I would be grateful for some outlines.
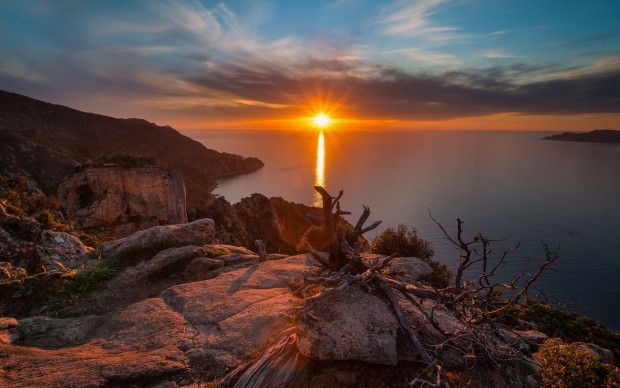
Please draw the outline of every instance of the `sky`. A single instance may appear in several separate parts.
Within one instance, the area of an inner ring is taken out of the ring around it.
[[[321,111],[330,115],[334,129],[447,129],[583,131],[601,128],[620,129],[620,0],[417,0],[399,1],[361,0],[233,0],[225,1],[3,0],[0,4],[0,89],[85,111],[126,118],[137,117],[179,129],[301,129],[311,125],[310,118]]]

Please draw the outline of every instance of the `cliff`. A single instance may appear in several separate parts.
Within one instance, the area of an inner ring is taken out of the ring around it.
[[[0,91],[0,174],[13,173],[24,173],[39,184],[40,188],[47,194],[55,193],[65,176],[73,172],[75,167],[106,155],[125,154],[156,159],[179,169],[186,184],[188,205],[194,206],[210,196],[210,192],[215,186],[215,178],[246,173],[259,169],[263,164],[260,160],[215,151],[181,134],[169,126],[159,126],[140,119],[119,119],[91,113],[86,113],[63,106],[51,104],[13,93]]]
[[[182,177],[178,170],[170,166],[156,165],[128,168],[113,165],[104,167],[91,167],[67,177],[58,189],[58,197],[65,214],[77,223],[81,229],[107,238],[114,237],[124,237],[138,231],[161,225],[186,223],[186,195]]]
[[[545,140],[555,140],[560,141],[581,142],[604,143],[620,143],[620,130],[603,129],[601,130],[596,130],[584,133],[580,133],[566,132],[549,136],[542,138]]]
[[[231,204],[223,197],[216,198],[209,203],[190,211],[189,219],[207,218],[214,219],[217,238],[221,243],[244,246],[253,249],[255,239],[261,239],[270,251],[281,253],[292,254],[297,252],[296,247],[308,229],[320,225],[320,217],[316,218],[317,209],[301,204],[287,201],[280,197],[273,197],[269,198],[256,192],[249,197],[243,198],[237,203]]]
[[[412,379],[434,379],[420,363],[425,359],[406,332],[413,329],[423,341],[440,341],[435,356],[451,386],[485,387],[490,386],[537,387],[547,372],[562,369],[583,371],[586,367],[602,376],[583,386],[599,386],[609,373],[611,387],[616,382],[613,351],[588,343],[566,344],[561,350],[581,348],[579,356],[591,365],[571,367],[570,360],[554,358],[550,364],[543,352],[558,350],[544,342],[548,336],[533,329],[534,325],[524,321],[501,323],[495,333],[491,321],[475,327],[473,332],[450,306],[414,295],[407,298],[386,292],[388,298],[372,287],[364,287],[348,278],[338,287],[339,272],[331,272],[321,279],[337,279],[332,287],[317,286],[322,272],[310,255],[268,255],[266,262],[247,249],[215,243],[214,221],[203,218],[189,224],[160,226],[97,247],[96,256],[120,264],[119,273],[99,288],[97,293],[74,295],[84,291],[98,272],[97,265],[83,271],[81,276],[64,272],[64,281],[72,285],[74,305],[61,311],[64,318],[38,315],[49,302],[48,289],[40,290],[41,280],[6,283],[0,297],[20,305],[31,305],[36,316],[0,317],[0,386],[22,387],[165,386],[295,386],[381,386],[407,387]],[[420,280],[432,270],[422,259],[363,254],[359,258],[396,284],[405,277],[411,288],[425,287]],[[496,349],[499,353],[475,354],[480,349]],[[473,343],[469,341],[478,330],[484,334]],[[430,315],[433,325],[424,324]],[[30,286],[30,293],[21,292]]]

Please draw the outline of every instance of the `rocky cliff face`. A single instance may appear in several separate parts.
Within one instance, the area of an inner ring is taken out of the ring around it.
[[[23,174],[36,181],[46,194],[54,194],[65,176],[71,174],[76,166],[95,160],[104,155],[123,154],[157,159],[179,169],[185,182],[189,206],[194,206],[210,196],[210,192],[215,186],[215,178],[251,172],[261,167],[263,163],[255,158],[246,158],[236,155],[214,151],[178,132],[170,126],[159,126],[140,119],[118,119],[79,111],[62,106],[47,103],[16,94],[0,91],[0,174],[13,172]]]
[[[311,216],[318,211],[306,205],[287,201],[280,197],[268,198],[261,194],[256,193],[242,199],[237,203],[232,205],[221,197],[198,209],[193,209],[190,215],[190,220],[205,217],[213,219],[215,223],[217,237],[220,243],[242,245],[253,249],[255,239],[262,239],[269,251],[292,254],[296,252],[295,248],[308,228],[321,222]]]
[[[116,166],[100,167],[92,167],[69,176],[59,187],[58,196],[66,215],[77,222],[82,229],[108,237],[124,237],[137,231],[161,225],[187,223],[185,185],[178,169],[167,166],[153,165],[144,167],[124,168]]]

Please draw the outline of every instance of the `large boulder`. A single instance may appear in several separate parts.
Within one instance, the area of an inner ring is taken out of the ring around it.
[[[67,233],[55,231],[46,230],[42,231],[40,240],[36,247],[43,266],[48,270],[55,270],[74,269],[78,268],[92,258],[91,252],[95,249],[84,245],[77,237]]]
[[[354,360],[391,365],[396,365],[398,361],[397,344],[397,336],[400,324],[389,306],[379,298],[356,287],[350,287],[345,292],[333,293],[317,302],[312,310],[311,314],[302,315],[297,328],[298,341],[297,345],[300,352],[310,358],[322,360]]]
[[[104,258],[114,258],[121,262],[130,263],[136,263],[142,260],[151,258],[163,250],[174,247],[181,247],[190,245],[201,246],[215,242],[214,222],[209,219],[201,219],[190,223],[177,225],[160,226],[141,231],[136,232],[130,236],[100,245],[97,249],[97,253]]]
[[[26,268],[32,273],[39,272],[43,269],[47,271],[79,268],[86,261],[91,258],[90,254],[94,249],[84,245],[78,238],[68,233],[42,229],[42,225],[33,218],[18,217],[7,213],[0,221],[0,258],[10,263],[16,268]]]
[[[163,165],[150,165],[127,168],[112,164],[99,167],[89,167],[66,178],[58,190],[58,196],[64,211],[69,218],[75,221],[83,230],[114,238],[125,237],[137,231],[160,225],[187,223],[185,188],[181,174],[176,168]]]

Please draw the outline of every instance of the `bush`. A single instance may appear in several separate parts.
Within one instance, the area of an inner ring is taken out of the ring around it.
[[[415,228],[411,229],[405,225],[399,224],[397,228],[388,228],[378,235],[371,243],[369,252],[378,254],[389,255],[396,253],[404,257],[417,257],[423,260],[429,264],[433,270],[432,274],[422,279],[424,281],[437,288],[444,288],[448,286],[452,275],[445,264],[440,263],[431,259],[435,253],[430,242],[419,237]]]
[[[614,366],[601,362],[598,358],[587,351],[574,344],[562,344],[558,339],[550,339],[545,342],[538,353],[534,354],[535,360],[539,364],[541,371],[541,387],[575,388],[580,387],[620,387],[620,371]]]
[[[568,343],[575,342],[589,342],[610,350],[612,351],[617,362],[620,361],[620,332],[614,332],[609,330],[600,322],[579,314],[567,311],[545,304],[533,298],[527,298],[525,303],[513,306],[506,314],[510,316],[522,321],[531,322],[535,323],[539,331],[552,338],[559,338]]]
[[[411,229],[405,225],[399,224],[397,229],[392,228],[388,228],[371,241],[370,252],[388,255],[396,253],[404,257],[417,257],[423,259],[430,259],[435,254],[430,242],[418,237],[416,228]]]

